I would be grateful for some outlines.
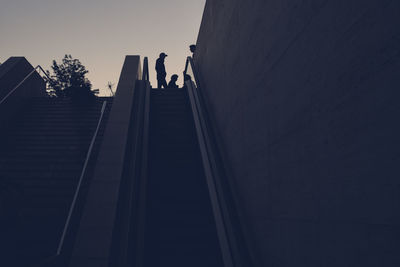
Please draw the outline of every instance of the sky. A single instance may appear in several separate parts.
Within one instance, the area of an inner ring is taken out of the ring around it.
[[[45,70],[49,70],[53,60],[60,62],[65,54],[70,54],[81,61],[84,66],[89,70],[88,77],[92,84],[94,89],[99,88],[102,95],[110,95],[106,84],[111,81],[116,87],[125,55],[137,55],[149,57],[150,80],[153,87],[157,86],[155,76],[154,64],[160,52],[165,52],[168,56],[165,62],[168,82],[171,75],[175,73],[179,75],[179,83],[182,84],[182,75],[186,58],[190,53],[188,46],[196,42],[205,3],[206,0],[34,0],[0,0],[0,62],[4,62],[11,56],[25,56],[33,66],[41,65]]]

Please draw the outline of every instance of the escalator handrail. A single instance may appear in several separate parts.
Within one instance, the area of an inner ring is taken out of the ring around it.
[[[189,67],[192,69],[192,79],[186,80],[185,84],[188,90],[188,93],[191,106],[201,154],[203,166],[206,178],[216,225],[217,232],[224,263],[224,267],[233,267],[234,265],[233,254],[226,227],[226,222],[223,213],[223,208],[221,204],[221,199],[219,196],[220,193],[216,184],[217,174],[213,168],[214,162],[214,158],[210,149],[210,138],[206,127],[203,108],[200,101],[197,89],[198,89],[198,79],[194,71],[193,59],[188,56],[186,63],[184,75],[186,75]]]
[[[48,80],[52,80],[49,76],[43,69],[40,65],[37,65],[29,74],[25,76],[21,82],[19,83],[11,90],[0,100],[0,105],[2,105],[12,94],[16,92],[19,87],[32,75],[39,69],[39,73],[38,71],[39,75],[41,70],[44,73]]]
[[[133,104],[130,113],[130,123],[128,132],[129,140],[126,146],[122,183],[124,183],[119,194],[119,200],[120,206],[118,212],[115,226],[118,230],[113,234],[112,253],[110,265],[117,267],[124,266],[143,266],[144,254],[145,217],[146,201],[147,159],[149,138],[148,134],[149,130],[150,98],[151,87],[148,78],[148,60],[145,56],[142,67],[142,77],[138,77],[137,82],[133,96]]]
[[[187,57],[184,74],[184,79],[190,67],[193,77],[185,81],[188,93],[197,135],[204,170],[206,177],[215,220],[222,254],[224,262],[224,267],[241,266],[247,266],[251,265],[251,261],[247,251],[246,244],[242,244],[244,240],[240,221],[237,223],[237,213],[234,203],[228,204],[233,201],[231,190],[223,183],[226,182],[226,175],[227,171],[223,163],[216,141],[213,137],[214,129],[207,111],[207,106],[202,91],[201,83],[192,57]]]
[[[148,61],[148,57],[144,57],[143,65],[142,80],[147,81],[149,81],[149,72]]]
[[[135,266],[143,266],[144,258],[145,234],[146,207],[146,191],[148,168],[149,139],[150,110],[150,94],[151,88],[150,83],[147,79],[144,84],[145,88],[143,114],[143,118],[142,141],[142,148],[139,155],[141,156],[142,160],[140,168],[139,178],[141,181],[141,190],[140,198],[138,202],[137,222],[138,226],[136,230],[137,235],[136,238],[136,259]]]

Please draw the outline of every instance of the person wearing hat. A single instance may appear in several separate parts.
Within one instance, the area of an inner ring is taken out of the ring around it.
[[[168,84],[168,88],[174,89],[178,89],[179,88],[177,84],[176,83],[178,79],[178,75],[177,74],[173,74],[171,77],[171,79],[169,83]]]
[[[167,57],[167,55],[163,52],[161,53],[160,53],[159,57],[156,61],[156,65],[155,68],[157,73],[157,77],[158,89],[162,89],[161,88],[163,85],[164,89],[167,88],[166,75],[165,64],[164,66],[165,57]]]

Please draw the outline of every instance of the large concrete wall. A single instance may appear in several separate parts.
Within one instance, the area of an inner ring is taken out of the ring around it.
[[[195,61],[202,81],[204,93],[215,121],[227,162],[232,172],[231,180],[239,205],[239,212],[245,227],[245,232],[256,266],[364,266],[400,266],[400,0],[383,0],[255,0],[251,1],[231,0],[207,0],[205,11],[198,39]]]

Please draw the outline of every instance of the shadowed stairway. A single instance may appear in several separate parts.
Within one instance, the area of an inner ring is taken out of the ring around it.
[[[43,98],[32,98],[20,115],[16,117],[13,125],[3,135],[1,142],[0,159],[1,205],[1,256],[0,266],[30,266],[41,262],[45,259],[55,255],[69,210],[83,166],[87,152],[99,119],[104,99],[108,102],[103,119],[85,177],[89,177],[95,161],[106,123],[112,100],[108,98],[98,98],[93,103],[82,106],[77,106],[67,99]],[[83,192],[88,183],[86,178],[83,183]],[[77,210],[80,209],[78,200]],[[72,226],[77,221],[72,221]]]

